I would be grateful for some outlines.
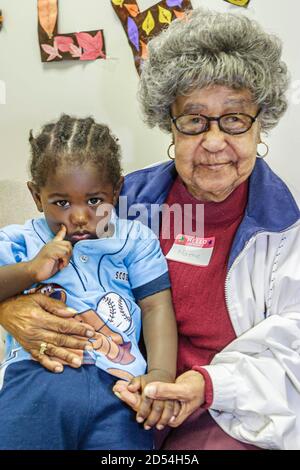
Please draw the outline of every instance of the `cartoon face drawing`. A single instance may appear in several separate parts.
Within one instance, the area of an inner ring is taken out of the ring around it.
[[[65,303],[66,303],[67,297],[66,291],[59,285],[54,283],[49,283],[51,284],[40,284],[33,288],[28,291],[27,294],[31,294],[40,293],[57,300],[59,300]]]

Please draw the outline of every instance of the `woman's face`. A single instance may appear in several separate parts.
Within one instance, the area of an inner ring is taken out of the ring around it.
[[[257,145],[260,141],[260,133],[259,124],[257,120],[246,133],[238,135],[230,135],[220,130],[216,121],[211,122],[209,130],[201,134],[193,136],[180,133],[172,123],[172,128],[175,146],[175,163],[177,171],[191,194],[199,200],[219,202],[225,200],[233,190],[248,178],[252,171],[256,160]],[[253,103],[250,92],[246,90],[235,90],[221,85],[217,85],[212,87],[194,90],[189,96],[178,96],[172,106],[171,110],[174,117],[184,114],[201,114],[212,117],[216,117],[229,113],[244,113],[254,117],[257,113],[258,109],[257,105]]]

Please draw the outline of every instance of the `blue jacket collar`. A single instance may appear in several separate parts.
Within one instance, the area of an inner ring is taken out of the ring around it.
[[[147,205],[156,204],[163,204],[165,201],[173,183],[177,176],[177,172],[173,161],[153,166],[130,173],[125,178],[124,184],[121,192],[121,196],[126,196],[128,199],[128,207],[137,204],[143,204]]]
[[[237,231],[233,244],[228,265],[231,266],[234,260],[243,248],[247,241],[258,232],[280,232],[285,230],[296,223],[300,218],[300,210],[294,198],[286,185],[270,168],[263,159],[257,159],[254,169],[249,180],[249,192],[245,215]]]
[[[297,222],[300,218],[300,211],[291,193],[284,182],[278,177],[262,159],[257,158],[255,166],[249,180],[249,196],[244,218],[240,225],[234,240],[230,256],[229,267],[238,254],[243,248],[246,242],[256,233],[261,231],[276,232],[283,231]],[[133,205],[142,204],[147,208],[149,216],[148,222],[151,227],[151,213],[150,208],[152,204],[160,205],[164,203],[173,183],[176,178],[177,174],[174,162],[168,162],[134,172],[126,176],[121,195],[128,198],[127,202],[129,207]],[[133,218],[137,216],[129,216],[129,218]]]

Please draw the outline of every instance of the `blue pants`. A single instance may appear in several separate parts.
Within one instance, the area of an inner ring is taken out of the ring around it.
[[[135,420],[135,414],[113,394],[112,389],[115,379],[105,372],[94,366],[87,365],[75,370],[66,366],[62,374],[54,374],[44,369],[34,361],[24,360],[8,366],[5,372],[3,387],[0,391],[0,449],[20,450],[25,449],[61,450],[65,449],[72,450],[135,450],[140,449],[147,450],[153,448],[153,437],[152,432],[146,431]]]

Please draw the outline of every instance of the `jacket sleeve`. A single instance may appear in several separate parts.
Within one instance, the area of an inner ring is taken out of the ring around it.
[[[213,401],[210,408],[210,412],[219,425],[229,434],[238,440],[268,449],[300,449],[300,237],[299,230],[295,230],[281,238],[286,242],[281,245],[280,255],[276,257],[269,273],[269,291],[266,296],[266,301],[270,304],[266,307],[267,317],[243,333],[214,358],[211,364],[204,367],[210,375],[213,386]],[[247,299],[244,299],[244,310],[239,315],[247,315]],[[263,277],[263,267],[259,275]]]

